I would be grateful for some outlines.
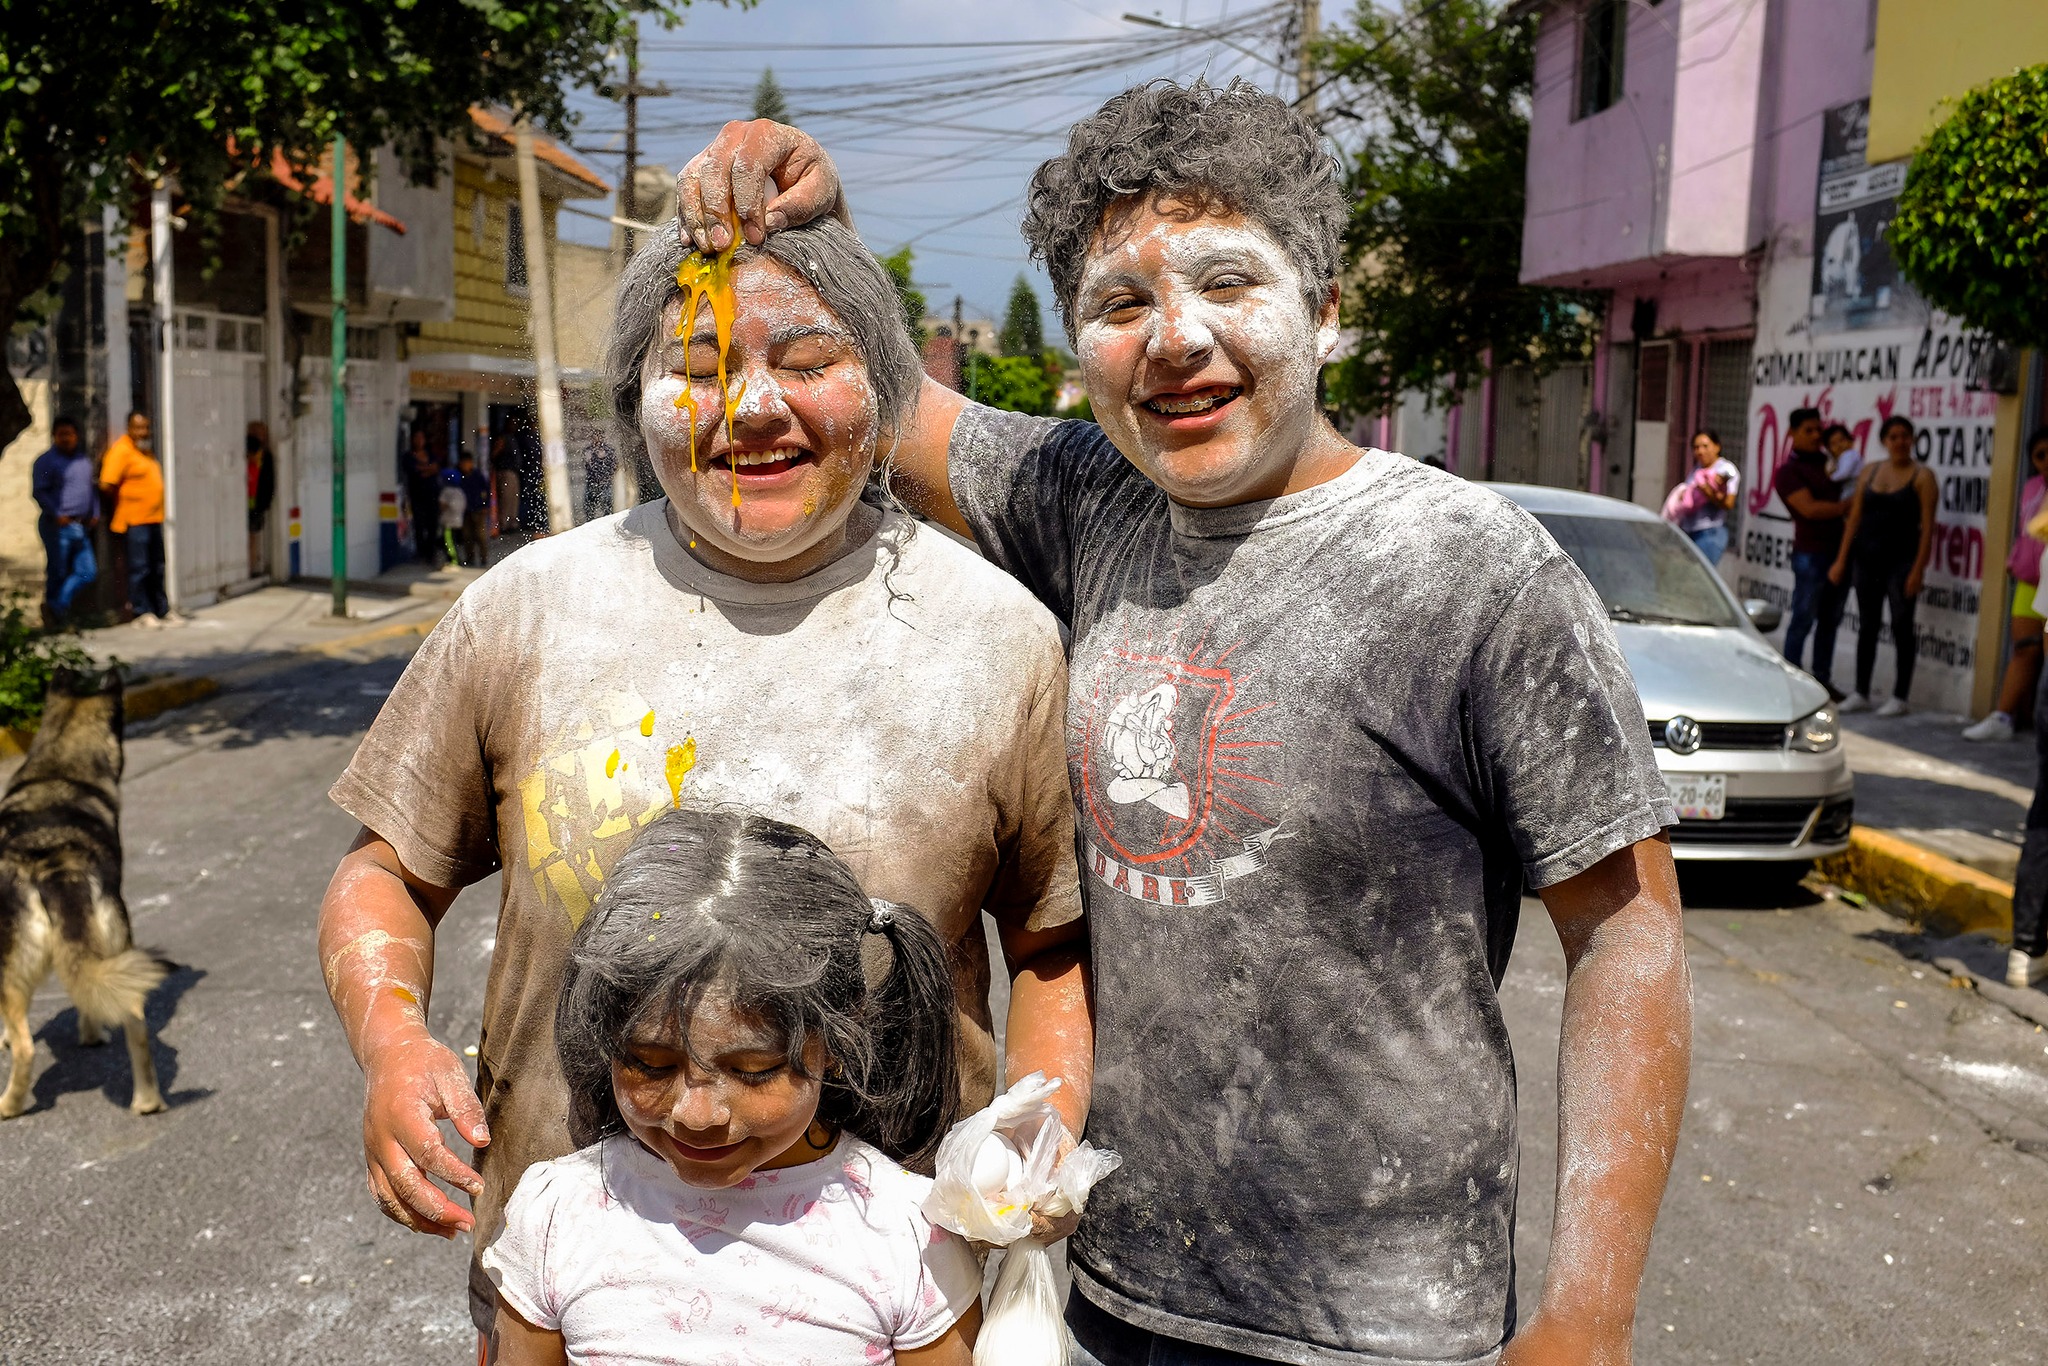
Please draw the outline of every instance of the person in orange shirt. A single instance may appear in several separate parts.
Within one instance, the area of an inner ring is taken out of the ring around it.
[[[127,561],[130,609],[137,613],[132,624],[144,629],[183,625],[187,619],[171,610],[165,593],[165,489],[161,464],[151,452],[151,424],[148,416],[136,410],[129,414],[126,434],[112,443],[103,456],[98,479],[103,493],[114,506],[109,530],[124,541]]]

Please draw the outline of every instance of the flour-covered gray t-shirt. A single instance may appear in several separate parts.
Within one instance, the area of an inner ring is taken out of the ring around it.
[[[1165,1335],[1286,1362],[1491,1362],[1510,1324],[1517,1151],[1512,1057],[1496,998],[1524,883],[1551,885],[1674,822],[1632,682],[1595,592],[1536,521],[1494,493],[1394,454],[1367,450],[1349,472],[1317,488],[1267,502],[1204,511],[1172,504],[1090,425],[968,408],[951,440],[950,486],[981,547],[1071,626],[1067,737],[1093,949],[1099,1027],[1090,1137],[1124,1154],[1125,1166],[1096,1190],[1071,1250],[1077,1288],[1108,1313]]]

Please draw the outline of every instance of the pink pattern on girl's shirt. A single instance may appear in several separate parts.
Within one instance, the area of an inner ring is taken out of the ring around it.
[[[963,1241],[931,1228],[920,1209],[930,1184],[853,1138],[818,1162],[757,1176],[715,1193],[687,1187],[663,1162],[623,1137],[530,1170],[508,1208],[506,1230],[484,1255],[484,1264],[514,1310],[562,1333],[574,1360],[650,1366],[728,1366],[728,1360],[771,1365],[868,1366],[938,1339],[978,1297],[981,1271]],[[708,1341],[749,1344],[742,1356],[709,1350]],[[599,1186],[612,1192],[605,1202],[588,1198]]]

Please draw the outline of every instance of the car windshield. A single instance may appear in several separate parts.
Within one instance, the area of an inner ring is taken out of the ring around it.
[[[1601,597],[1613,621],[1727,627],[1738,624],[1733,608],[1711,571],[1690,548],[1679,531],[1660,521],[1537,513],[1537,518],[1575,561]]]

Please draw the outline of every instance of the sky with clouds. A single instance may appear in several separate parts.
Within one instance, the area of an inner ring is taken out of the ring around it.
[[[677,30],[642,26],[642,81],[677,93],[641,101],[641,161],[677,169],[712,137],[725,119],[745,116],[761,69],[772,66],[798,123],[821,138],[840,168],[858,225],[871,248],[885,254],[908,243],[915,253],[915,274],[939,313],[961,294],[967,316],[998,317],[1017,273],[1031,274],[1052,323],[1045,277],[1030,267],[1017,232],[1023,190],[1034,166],[1059,149],[1066,128],[1134,81],[1156,76],[1241,75],[1275,88],[1279,37],[1266,0],[762,0],[746,9],[698,1]],[[583,119],[572,140],[582,155],[615,181],[622,163],[619,107],[586,94],[574,102]],[[1127,10],[1210,31],[1178,33],[1123,21]],[[606,224],[564,217],[565,236],[606,241]]]

